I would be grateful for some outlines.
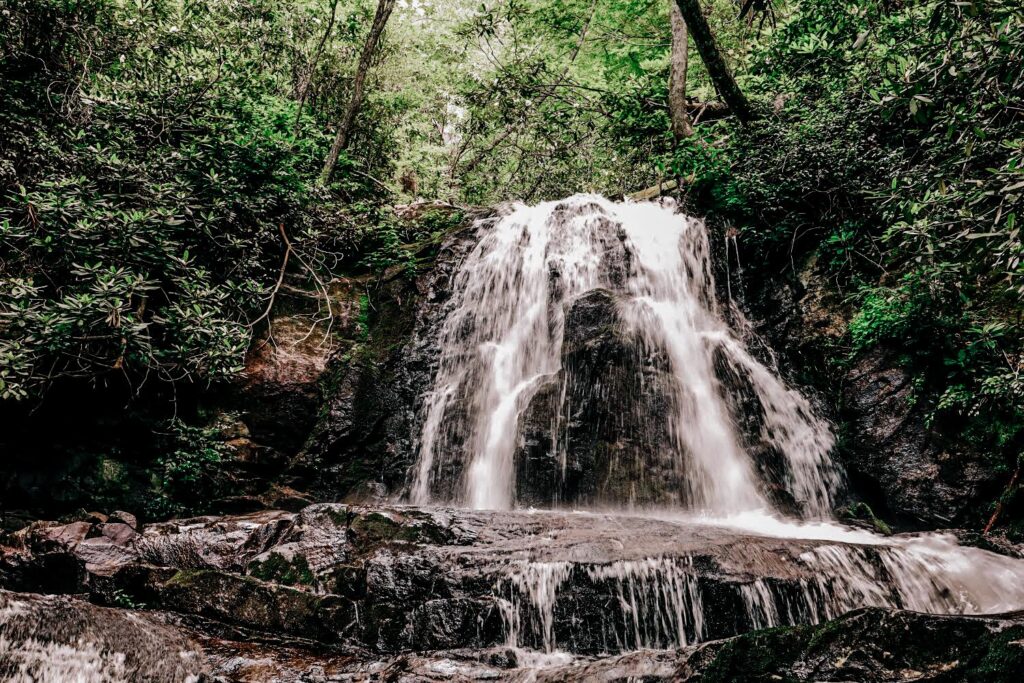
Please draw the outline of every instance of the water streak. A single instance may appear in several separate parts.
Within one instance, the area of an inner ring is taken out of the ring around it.
[[[798,624],[817,624],[837,617],[850,610],[867,606],[944,614],[990,614],[1018,609],[1024,602],[1024,588],[1019,561],[977,549],[958,547],[951,535],[933,534],[882,540],[873,545],[825,544],[804,552],[797,559],[806,571],[804,576],[758,578],[748,582],[712,579],[711,596],[695,568],[696,557],[652,558],[598,564],[559,562],[520,562],[507,580],[498,584],[509,647],[527,647],[538,641],[547,654],[572,645],[558,641],[556,623],[572,623],[568,615],[579,591],[596,596],[589,599],[605,605],[600,619],[584,627],[599,630],[607,651],[675,648],[746,630]],[[709,634],[707,605],[729,604],[728,592],[739,609],[733,628]]]

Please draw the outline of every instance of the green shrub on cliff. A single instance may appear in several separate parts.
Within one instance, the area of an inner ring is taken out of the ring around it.
[[[301,261],[314,269],[349,252],[354,232],[338,202],[368,192],[365,180],[351,181],[343,172],[332,190],[314,184],[329,142],[327,131],[308,112],[299,117],[291,80],[309,43],[320,38],[309,26],[319,8],[258,0],[203,3],[151,0],[139,3],[116,0],[0,0],[0,281],[0,399],[41,396],[54,381],[65,378],[108,383],[126,380],[133,390],[151,380],[208,382],[238,373],[254,324],[267,306],[289,241],[293,268]],[[326,92],[321,97],[328,106],[339,97]]]
[[[748,77],[749,91],[762,102],[763,118],[745,127],[723,122],[703,136],[715,147],[712,158],[697,164],[689,146],[679,151],[675,169],[690,182],[691,195],[703,208],[725,216],[742,228],[745,240],[787,267],[802,254],[816,252],[857,306],[848,341],[854,354],[880,348],[893,349],[914,374],[919,398],[946,434],[966,437],[1012,470],[1024,440],[1024,278],[1019,220],[1024,206],[1024,99],[1024,10],[1013,0],[898,2],[796,2],[774,32],[752,47]]]

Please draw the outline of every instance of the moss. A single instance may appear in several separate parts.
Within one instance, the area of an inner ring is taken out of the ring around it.
[[[851,505],[843,511],[843,515],[846,519],[865,521],[871,524],[875,531],[886,536],[894,534],[892,528],[883,520],[876,516],[873,510],[867,503],[862,502],[858,502]]]
[[[178,571],[169,579],[165,583],[166,586],[181,586],[190,584],[202,577],[202,575],[210,572],[210,570],[201,570],[183,569]]]
[[[1004,631],[993,637],[978,663],[969,669],[968,674],[971,680],[1001,682],[1020,681],[1024,673],[1024,626],[1015,626]]]
[[[366,514],[355,517],[350,524],[350,529],[369,541],[402,540],[409,540],[407,530],[399,523],[385,515],[375,512],[371,512]]]
[[[831,620],[813,628],[807,643],[807,651],[812,653],[822,649],[828,645],[834,638],[841,637],[848,629],[848,622],[843,619]]]
[[[305,556],[297,555],[290,560],[278,553],[272,552],[265,561],[254,561],[249,568],[250,575],[261,580],[277,583],[288,586],[301,585],[312,586],[315,579]]]
[[[369,512],[355,516],[350,523],[350,532],[356,535],[360,543],[365,544],[369,547],[379,544],[392,542],[442,544],[449,540],[449,535],[445,529],[437,525],[429,515],[410,514],[408,519],[397,520],[377,512]]]
[[[806,641],[806,635],[801,628],[776,628],[743,635],[728,641],[716,653],[713,660],[703,673],[701,679],[705,683],[731,683],[768,681],[786,683],[795,683],[798,679],[784,672]]]
[[[359,340],[365,342],[369,335],[369,319],[370,303],[368,294],[361,294],[358,299],[359,305],[356,323],[356,329]]]
[[[326,515],[338,526],[346,526],[350,523],[351,515],[347,507],[326,507]]]

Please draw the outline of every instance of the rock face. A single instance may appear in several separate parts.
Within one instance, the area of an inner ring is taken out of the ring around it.
[[[396,268],[372,284],[371,300],[374,310],[367,312],[369,328],[355,347],[333,359],[323,384],[324,399],[307,442],[289,466],[297,487],[309,490],[319,500],[376,501],[402,492],[415,459],[415,435],[424,393],[428,390],[436,368],[438,327],[445,307],[449,302],[451,283],[464,257],[474,247],[478,230],[494,212],[481,210],[470,212],[463,225],[447,235],[428,269],[411,281],[403,268]]]
[[[661,485],[669,479],[651,466],[645,454],[672,449],[668,415],[670,406],[663,388],[671,380],[665,354],[647,347],[622,321],[617,309],[617,295],[600,288],[587,293],[573,302],[566,312],[561,371],[539,390],[523,413],[520,426],[521,441],[516,456],[517,500],[524,505],[548,506],[552,503],[591,504],[630,501],[637,503],[665,502],[666,494]]]
[[[911,612],[870,608],[851,613],[827,624],[760,631],[673,652],[638,652],[550,668],[529,679],[541,682],[572,681],[699,681],[703,683],[737,683],[771,681],[937,681],[1012,682],[1024,675],[1024,620],[1020,614],[989,618],[971,618],[927,615]]]
[[[869,545],[774,538],[690,522],[602,514],[551,512],[488,512],[314,504],[297,513],[270,511],[237,516],[196,518],[150,525],[138,533],[105,535],[111,523],[37,524],[8,536],[0,554],[2,587],[25,591],[86,593],[99,603],[144,605],[276,637],[301,638],[334,647],[364,648],[379,654],[510,645],[544,652],[558,649],[583,655],[643,648],[670,648],[729,636],[758,627],[823,621],[863,604],[954,612],[967,604],[980,611],[1024,601],[1024,589],[1013,583],[1015,561],[970,548],[971,577],[935,562],[934,540]]]
[[[851,452],[847,464],[853,476],[873,483],[889,509],[927,526],[979,526],[984,518],[984,503],[996,497],[998,489],[991,466],[986,466],[978,454],[952,451],[927,427],[922,411],[914,409],[912,399],[913,390],[908,374],[885,352],[874,352],[860,359],[849,372],[843,396],[850,419],[849,432],[860,435],[856,449]]]
[[[0,549],[0,582],[3,588],[83,594],[95,602],[147,611],[134,614],[66,598],[0,593],[0,672],[43,671],[43,660],[126,674],[85,680],[184,680],[189,675],[248,681],[295,680],[623,680],[844,680],[1016,680],[1024,655],[1024,624],[1019,617],[939,617],[894,610],[898,605],[954,610],[961,593],[975,589],[908,563],[908,575],[900,576],[901,551],[893,546],[772,538],[691,522],[587,513],[480,512],[317,504],[296,513],[280,511],[180,520],[145,526],[133,537],[112,534],[116,549],[99,561],[88,540],[104,538],[110,522],[35,525],[6,537]],[[970,564],[986,588],[969,600],[1012,600],[1015,589],[996,577],[1014,576],[1006,567],[987,575],[986,562],[1013,562],[972,549]],[[864,603],[885,606],[812,627]],[[748,634],[753,628],[804,624]],[[40,680],[62,680],[44,672]]]
[[[520,651],[506,648],[446,649],[420,654],[380,655],[358,650],[332,650],[303,639],[278,636],[269,639],[233,638],[210,622],[189,621],[164,612],[137,612],[101,607],[68,597],[0,592],[0,677],[16,683],[74,681],[89,683],[116,683],[145,680],[190,683],[241,681],[248,683],[394,681],[506,681],[510,683],[543,682],[637,681],[724,682],[843,680],[851,683],[904,680],[1016,683],[1024,673],[1024,620],[1019,614],[994,617],[947,617],[872,608],[859,610],[822,625],[772,629],[673,650],[647,650],[594,657],[555,655],[533,662]]]
[[[836,453],[846,470],[853,498],[868,502],[875,512],[905,528],[982,527],[991,503],[1006,484],[997,480],[982,454],[974,451],[964,442],[951,443],[928,423],[925,408],[914,403],[910,377],[896,354],[879,348],[840,368],[828,361],[846,348],[846,332],[853,310],[840,291],[827,279],[813,257],[802,266],[796,279],[761,273],[753,276],[771,281],[740,283],[733,263],[732,291],[746,293],[743,303],[755,325],[756,332],[780,352],[780,366],[802,386],[819,387],[818,403],[840,430],[840,446]],[[745,261],[753,261],[754,254],[744,254]]]

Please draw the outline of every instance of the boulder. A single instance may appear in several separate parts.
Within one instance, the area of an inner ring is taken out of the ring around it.
[[[1024,614],[985,617],[939,616],[905,611],[869,608],[852,612],[827,624],[777,629],[750,633],[724,641],[709,643],[681,652],[675,680],[698,680],[704,683],[780,680],[795,681],[971,681],[990,683],[1019,681],[1024,674]]]
[[[84,683],[119,683],[125,681],[165,681],[169,683],[195,683],[210,679],[202,652],[196,644],[179,630],[145,614],[100,607],[72,598],[0,591],[0,679],[14,683],[77,681]]]
[[[138,524],[137,517],[132,513],[119,510],[115,510],[109,517],[108,521],[114,523],[120,523],[125,524],[129,527],[134,530],[138,528]]]
[[[866,493],[880,500],[882,509],[917,526],[940,528],[961,525],[977,527],[983,523],[985,509],[999,491],[993,468],[985,463],[980,455],[965,450],[963,445],[945,443],[928,425],[923,410],[915,405],[909,375],[889,353],[878,349],[858,359],[848,372],[843,391],[844,411],[849,421],[847,432],[854,438],[851,447],[844,452],[846,466],[853,481],[867,488]]]

